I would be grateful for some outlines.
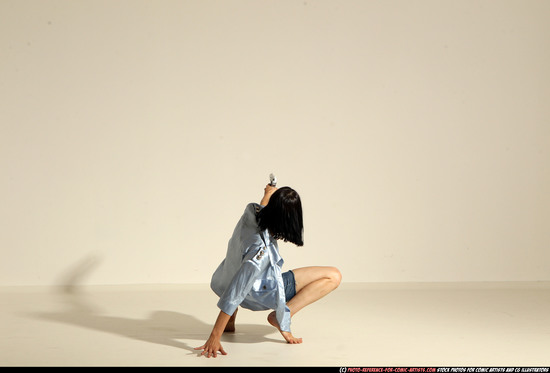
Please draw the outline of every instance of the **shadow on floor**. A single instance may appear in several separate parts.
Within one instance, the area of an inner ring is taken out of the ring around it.
[[[206,341],[212,329],[212,325],[204,323],[193,316],[171,311],[155,311],[146,319],[135,319],[123,317],[100,315],[80,307],[57,312],[32,313],[32,317],[44,320],[58,322],[123,336],[142,341],[184,349],[199,356],[201,351],[196,351],[192,348],[200,346]],[[274,332],[274,328],[268,325],[238,324],[236,333],[224,333],[221,342],[244,343],[250,343],[273,342],[282,343],[284,341],[265,337]],[[191,346],[180,340],[191,339],[197,340],[196,346]],[[79,296],[72,294],[71,298],[75,299]]]
[[[213,325],[205,323],[193,316],[173,311],[155,311],[146,319],[135,319],[116,316],[108,316],[97,310],[90,300],[90,295],[83,293],[76,284],[78,279],[93,266],[88,260],[80,264],[80,268],[74,269],[64,278],[72,280],[61,285],[57,295],[62,299],[63,309],[56,312],[34,312],[26,315],[34,318],[77,326],[118,335],[142,341],[184,349],[199,356],[202,351],[195,351],[194,347],[201,346],[208,339]],[[237,324],[237,331],[233,333],[224,333],[221,342],[244,343],[255,343],[268,342],[284,343],[284,341],[265,337],[277,331],[272,326],[252,324]],[[197,340],[196,346],[191,346],[181,341],[183,339],[192,339]]]

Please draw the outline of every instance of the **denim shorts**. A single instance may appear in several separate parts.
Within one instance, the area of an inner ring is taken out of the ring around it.
[[[295,278],[294,273],[290,270],[282,274],[282,277],[285,290],[285,297],[286,303],[296,295]]]

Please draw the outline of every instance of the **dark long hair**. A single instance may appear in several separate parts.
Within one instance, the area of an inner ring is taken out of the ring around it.
[[[268,229],[269,233],[276,239],[281,239],[287,242],[291,242],[298,246],[303,246],[303,224],[302,207],[300,197],[296,191],[289,187],[281,187],[272,194],[268,203],[264,208],[260,210],[257,216],[258,224],[261,230]]]

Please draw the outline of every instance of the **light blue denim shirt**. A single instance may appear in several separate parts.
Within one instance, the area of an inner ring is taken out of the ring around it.
[[[260,231],[256,219],[256,215],[263,206],[255,203],[249,203],[235,228],[232,236],[229,241],[226,256],[214,273],[211,280],[211,288],[220,298],[217,305],[225,314],[232,315],[239,305],[245,308],[256,311],[272,309],[276,311],[276,317],[282,331],[290,332],[290,310],[286,305],[284,288],[281,269],[284,262],[279,253],[276,240],[267,231]]]

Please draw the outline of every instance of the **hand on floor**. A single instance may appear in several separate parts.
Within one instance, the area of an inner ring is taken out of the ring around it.
[[[212,356],[215,358],[217,357],[217,353],[219,352],[223,355],[227,355],[222,346],[219,339],[215,338],[211,336],[204,345],[195,348],[195,350],[201,350],[202,348],[203,352],[199,355],[203,355],[209,358]]]

